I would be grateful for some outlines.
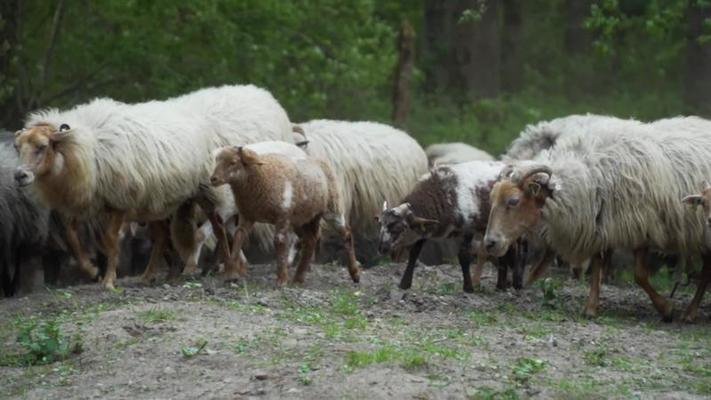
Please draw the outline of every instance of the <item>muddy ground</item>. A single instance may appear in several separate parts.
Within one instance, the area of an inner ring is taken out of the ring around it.
[[[222,399],[273,398],[320,399],[563,398],[702,398],[711,396],[711,307],[708,294],[696,324],[662,323],[642,291],[630,283],[603,286],[600,317],[589,321],[580,314],[586,293],[586,285],[559,275],[539,286],[521,291],[495,291],[493,271],[488,270],[481,289],[473,294],[462,294],[460,269],[452,265],[418,268],[413,288],[406,292],[397,288],[403,264],[379,265],[364,271],[360,285],[354,287],[342,266],[315,265],[304,287],[274,288],[273,266],[252,265],[247,281],[225,287],[212,277],[144,287],[134,278],[119,279],[120,290],[108,293],[96,284],[44,290],[26,297],[0,300],[0,397],[42,399],[172,399],[183,398]],[[58,322],[66,341],[81,345],[68,358],[46,365],[26,365],[25,350],[16,340],[18,329],[32,319]],[[685,289],[674,301],[679,311],[691,299],[691,289]]]

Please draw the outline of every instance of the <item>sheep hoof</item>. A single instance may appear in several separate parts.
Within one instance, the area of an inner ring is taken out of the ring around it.
[[[197,276],[199,275],[201,271],[195,266],[188,267],[186,266],[182,273],[183,278],[184,277],[192,277]]]
[[[464,292],[467,293],[474,293],[474,289],[473,286],[464,286],[463,289]]]
[[[238,271],[225,271],[221,273],[220,274],[220,280],[226,283],[229,282],[233,282],[239,280],[240,276],[241,276]]]
[[[682,319],[684,323],[691,323],[695,322],[696,318],[696,314],[695,312],[693,313],[688,313],[682,317],[684,318]],[[670,321],[664,321],[667,322],[672,322]]]
[[[151,285],[155,282],[156,278],[155,275],[151,274],[145,274],[141,275],[141,282],[145,285]]]
[[[673,311],[673,307],[670,303],[666,308],[666,309],[662,314],[662,320],[663,322],[668,323],[672,322],[674,313]],[[693,318],[691,321],[686,321],[686,318],[690,316],[686,315],[684,320],[687,322],[693,322]]]

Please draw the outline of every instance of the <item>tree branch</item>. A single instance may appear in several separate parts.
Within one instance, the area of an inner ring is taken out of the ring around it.
[[[55,47],[58,39],[61,22],[64,11],[64,6],[65,0],[59,0],[54,14],[48,47],[46,52],[43,67],[43,73],[40,90],[41,91],[45,89],[50,73],[50,67]]]

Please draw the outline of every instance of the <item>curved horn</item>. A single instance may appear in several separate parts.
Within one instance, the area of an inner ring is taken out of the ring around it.
[[[499,181],[501,179],[509,178],[512,173],[514,169],[513,165],[509,164],[507,164],[500,172],[498,177]]]
[[[530,167],[532,168],[522,171],[521,176],[512,176],[512,182],[519,183],[523,181],[529,177],[538,173],[545,173],[550,177],[552,174],[552,170],[548,166],[542,165],[538,165]]]

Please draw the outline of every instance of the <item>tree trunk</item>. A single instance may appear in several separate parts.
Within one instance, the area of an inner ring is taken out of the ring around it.
[[[2,0],[0,3],[0,128],[9,129],[14,129],[18,128],[22,118],[22,114],[16,96],[17,84],[14,70],[13,59],[18,44],[19,34],[18,28],[19,22],[20,0]]]
[[[502,89],[507,92],[512,93],[519,92],[523,86],[524,67],[522,50],[523,36],[522,0],[503,0],[503,27],[502,31],[501,66],[501,78]]]
[[[393,105],[392,119],[395,125],[399,127],[403,126],[407,118],[409,107],[409,84],[411,72],[414,60],[414,47],[415,32],[409,21],[405,20],[402,24],[398,37],[397,44],[397,49],[399,55],[394,74],[393,91],[392,101]]]
[[[451,48],[452,30],[452,25],[450,21],[455,1],[443,0],[426,0],[424,8],[423,44],[422,61],[425,73],[425,90],[430,93],[445,91],[447,88],[448,76],[449,75],[447,62]]]
[[[590,14],[590,9],[592,4],[592,0],[566,0],[565,5],[566,27],[565,31],[564,44],[566,54],[571,55],[576,55],[587,52],[590,48],[592,41],[592,36],[590,32],[584,28],[583,24],[585,20]]]
[[[699,37],[705,33],[704,22],[711,18],[711,6],[696,5],[696,1],[690,0],[687,12],[687,44],[685,84],[685,100],[692,112],[707,117],[711,117],[711,41],[699,42]]]
[[[494,97],[498,95],[500,90],[500,59],[499,10],[499,0],[461,0],[456,2],[455,12],[449,15],[449,23],[454,25],[453,31],[452,46],[449,62],[451,66],[448,87],[463,101],[474,101],[483,97]],[[480,14],[480,20],[459,20],[466,10],[472,10]]]

